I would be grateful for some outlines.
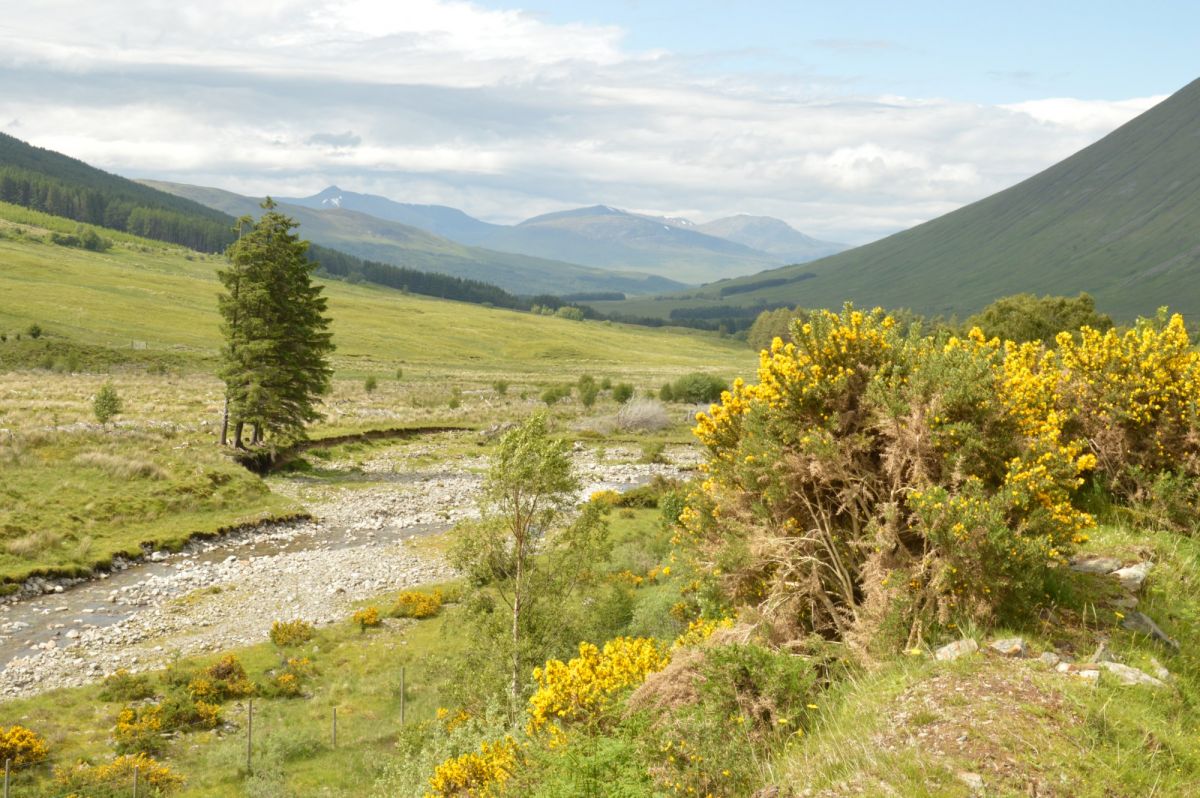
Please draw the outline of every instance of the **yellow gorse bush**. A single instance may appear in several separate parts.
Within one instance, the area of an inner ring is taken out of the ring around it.
[[[519,749],[516,742],[507,736],[500,740],[482,742],[478,753],[471,752],[448,759],[437,766],[429,780],[430,792],[426,794],[432,798],[449,798],[453,796],[470,796],[474,798],[483,798],[497,794],[499,790],[512,775],[519,762]]]
[[[122,708],[118,714],[114,731],[114,737],[119,752],[140,752],[153,751],[160,747],[163,728],[162,707],[158,704],[137,707],[129,706]]]
[[[0,728],[0,764],[5,760],[11,760],[14,768],[21,769],[38,763],[45,759],[48,754],[48,746],[44,738],[35,732],[25,727],[18,725],[13,725],[6,728]]]
[[[173,793],[183,786],[184,780],[167,766],[144,754],[140,753],[116,757],[110,764],[94,765],[82,762],[71,768],[56,768],[55,779],[59,786],[67,790],[67,798],[85,798],[103,790],[103,794],[121,794],[132,788],[134,767],[138,770],[139,782],[148,793],[162,795]]]
[[[1067,389],[1081,379],[1062,364],[1078,360],[1070,335],[1060,341],[1061,353],[1048,352],[1039,344],[1006,344],[973,330],[964,338],[936,338],[902,330],[881,309],[863,312],[848,306],[840,313],[818,311],[792,329],[793,344],[777,340],[760,357],[757,384],[738,380],[707,413],[699,414],[694,432],[709,451],[705,479],[680,516],[686,543],[732,604],[758,605],[770,622],[801,635],[811,631],[843,638],[874,639],[879,626],[904,615],[913,637],[929,622],[946,623],[964,613],[982,621],[1021,610],[1040,597],[1045,572],[1062,564],[1095,521],[1074,505],[1076,490],[1097,462],[1071,408],[1079,401]],[[1179,337],[1174,332],[1170,361],[1179,371]],[[1156,339],[1142,335],[1147,349],[1163,353]],[[719,566],[736,551],[745,552],[726,570]],[[1091,353],[1093,339],[1084,331],[1080,348]]]
[[[398,617],[409,617],[417,619],[432,617],[439,613],[443,605],[443,594],[439,589],[431,592],[413,590],[401,592],[397,597],[392,614]]]
[[[277,621],[272,624],[269,635],[272,642],[277,646],[284,647],[300,645],[312,639],[315,634],[315,626],[301,619],[295,619],[288,621]]]
[[[707,640],[719,629],[727,629],[733,627],[733,618],[713,619],[697,618],[689,622],[686,630],[676,638],[672,645],[672,650],[698,645]]]
[[[605,709],[616,692],[642,683],[648,674],[662,669],[669,663],[669,655],[657,641],[651,639],[619,637],[606,642],[601,649],[590,643],[579,644],[579,656],[568,661],[548,660],[542,668],[535,669],[533,674],[538,687],[529,700],[527,731],[532,734],[542,730],[551,721],[566,723],[584,721],[593,718]]]
[[[352,623],[357,624],[364,632],[366,628],[379,626],[381,621],[378,609],[375,605],[366,608],[358,610],[352,614]]]

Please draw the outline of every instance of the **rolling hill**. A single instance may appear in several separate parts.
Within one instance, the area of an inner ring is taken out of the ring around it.
[[[211,252],[222,251],[233,239],[230,220],[223,214],[187,199],[165,194],[122,177],[98,169],[78,160],[54,151],[34,146],[0,132],[0,200],[88,223]]]
[[[215,275],[225,259],[118,233],[110,250],[100,253],[49,243],[50,233],[75,229],[72,221],[0,203],[0,333],[6,333],[8,348],[0,347],[0,371],[6,366],[4,352],[16,351],[16,334],[37,322],[48,338],[114,351],[160,353],[183,359],[203,361],[216,357],[221,341],[216,299],[221,287]],[[401,362],[441,367],[456,364],[483,371],[559,374],[564,368],[609,367],[633,371],[660,368],[685,370],[713,366],[731,370],[748,367],[752,355],[742,342],[693,331],[636,327],[592,321],[583,322],[417,296],[378,286],[328,281],[325,288],[337,349],[333,362],[339,373],[356,373]]]
[[[643,273],[611,271],[552,260],[464,245],[411,225],[377,217],[332,203],[319,208],[280,200],[280,210],[299,221],[302,235],[314,242],[364,259],[490,283],[511,292],[525,295],[540,294],[565,294],[608,291],[637,295],[676,290],[684,286],[681,282]],[[259,200],[218,189],[158,181],[142,181],[143,185],[191,200],[234,216],[259,214]]]
[[[836,307],[848,300],[864,306],[907,307],[926,314],[971,314],[998,297],[1021,292],[1061,295],[1091,292],[1099,308],[1122,320],[1152,313],[1162,304],[1190,315],[1200,314],[1200,155],[1200,79],[1088,147],[1019,184],[936,219],[868,245],[806,264],[767,271],[654,300],[596,304],[604,310],[665,317],[672,312],[716,312],[717,306],[748,312],[757,307],[790,305]]]
[[[782,221],[768,217],[735,216],[699,225],[684,219],[643,215],[599,205],[537,216],[512,226],[487,223],[448,206],[404,204],[379,196],[346,191],[332,185],[314,196],[299,198],[280,198],[282,202],[322,210],[350,210],[411,226],[469,245],[605,269],[634,269],[689,283],[699,283],[746,274],[787,263],[799,263],[846,249],[843,245],[820,241],[800,233]]]
[[[802,263],[838,253],[847,249],[847,245],[819,240],[799,232],[781,220],[770,217],[741,214],[697,225],[693,229],[705,234],[722,238],[771,254],[790,264]]]

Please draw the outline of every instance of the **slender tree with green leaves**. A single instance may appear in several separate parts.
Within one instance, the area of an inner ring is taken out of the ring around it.
[[[561,636],[563,626],[570,623],[567,600],[578,587],[591,581],[593,564],[602,561],[609,546],[606,521],[596,505],[587,504],[580,515],[565,526],[580,488],[565,442],[550,436],[546,413],[538,413],[502,438],[484,483],[482,521],[462,527],[449,559],[466,576],[469,590],[466,604],[477,625],[473,638],[478,646],[486,648],[493,662],[502,661],[511,716],[518,717],[526,682],[533,666],[543,661]]]
[[[292,231],[298,223],[275,210],[276,204],[268,197],[262,204],[264,212],[256,222],[247,217],[238,220],[238,240],[228,248],[229,267],[217,273],[226,291],[217,299],[225,338],[220,374],[226,385],[226,408],[222,426],[222,442],[228,444],[228,427],[232,421],[234,446],[242,447],[245,426],[252,427],[251,445],[263,443],[267,435],[293,439],[303,437],[305,425],[322,417],[316,406],[321,396],[328,391],[332,370],[328,361],[333,346],[322,288],[311,281],[316,265],[306,257],[309,244]]]

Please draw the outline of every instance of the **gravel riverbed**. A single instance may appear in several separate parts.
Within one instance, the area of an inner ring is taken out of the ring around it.
[[[121,667],[136,671],[162,667],[176,657],[264,641],[274,620],[302,618],[321,625],[345,620],[353,603],[407,587],[452,578],[451,568],[434,555],[416,552],[410,543],[416,536],[439,532],[478,514],[477,501],[488,459],[478,456],[438,461],[439,441],[377,447],[365,462],[325,464],[325,473],[338,474],[336,479],[302,476],[271,479],[272,489],[301,500],[317,520],[268,525],[224,539],[197,542],[176,553],[159,552],[93,579],[62,582],[31,580],[20,595],[0,604],[0,697],[12,698],[95,681]],[[668,447],[665,463],[640,463],[634,450],[621,447],[593,448],[577,446],[573,456],[583,487],[581,499],[598,489],[626,489],[660,475],[676,478],[696,464],[699,454],[693,447]]]

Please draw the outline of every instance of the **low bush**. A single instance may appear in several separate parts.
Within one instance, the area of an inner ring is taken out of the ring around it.
[[[364,632],[369,627],[376,627],[380,625],[381,621],[378,609],[375,605],[366,608],[358,610],[352,615],[352,622],[360,627],[360,631]]]
[[[665,406],[657,400],[651,399],[637,399],[628,401],[619,409],[616,418],[617,428],[624,432],[647,432],[658,431],[666,428],[671,424]]]
[[[271,675],[270,692],[276,696],[288,698],[301,696],[303,682],[317,674],[317,670],[309,658],[288,658],[282,667]]]
[[[315,634],[315,626],[301,619],[295,619],[288,621],[277,621],[273,623],[270,632],[270,639],[272,643],[280,647],[287,647],[300,645],[311,640]]]
[[[94,397],[92,407],[95,418],[100,424],[104,424],[123,411],[123,403],[112,383],[105,383]]]
[[[140,784],[147,795],[164,796],[177,792],[184,784],[183,778],[149,756],[141,754],[119,756],[108,764],[98,765],[82,762],[70,768],[56,768],[55,781],[66,795],[90,798],[124,798],[132,794],[133,774],[136,767]]]
[[[660,397],[667,401],[696,404],[715,402],[720,399],[722,394],[729,386],[728,382],[720,377],[699,372],[695,372],[680,377],[668,386],[664,386],[660,393]],[[663,390],[667,392],[667,396],[662,396]]]
[[[161,705],[156,704],[149,705],[126,706],[118,714],[114,730],[114,737],[117,752],[122,754],[135,752],[149,754],[160,753],[164,746],[163,734],[164,728]]]
[[[665,670],[650,677],[629,700],[631,709],[645,713],[643,729],[648,770],[661,787],[679,794],[700,795],[747,795],[764,780],[759,767],[792,736],[804,733],[820,683],[820,673],[809,659],[749,645],[724,645],[689,650]]]
[[[634,396],[634,389],[631,384],[622,382],[612,386],[612,398],[617,402],[623,404],[629,401]]]
[[[19,725],[14,725],[6,728],[0,727],[0,764],[5,760],[11,760],[12,766],[17,769],[25,768],[39,763],[47,757],[49,749],[44,737],[29,729]]]
[[[541,401],[549,406],[570,397],[572,393],[572,386],[562,385],[557,386],[553,386],[544,390],[541,395]]]
[[[396,617],[421,619],[435,616],[439,613],[443,605],[444,595],[439,589],[430,592],[413,590],[401,592],[398,596],[390,614]]]
[[[143,674],[133,674],[125,669],[119,669],[105,678],[98,696],[102,701],[117,701],[128,702],[139,701],[151,697],[155,694],[155,689],[149,678]]]
[[[187,683],[187,691],[192,699],[219,702],[226,700],[246,697],[254,694],[256,686],[248,679],[245,669],[234,655],[227,655]]]

